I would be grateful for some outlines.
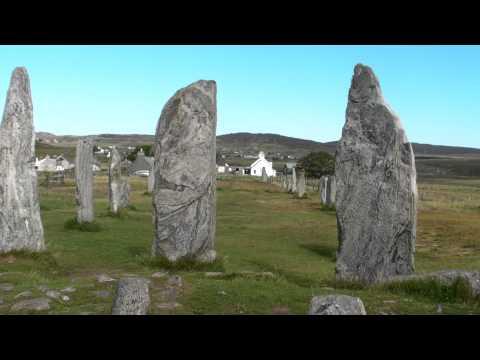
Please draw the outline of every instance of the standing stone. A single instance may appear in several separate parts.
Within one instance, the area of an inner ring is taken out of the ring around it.
[[[325,191],[325,205],[330,206],[330,207],[335,205],[336,189],[336,183],[335,176],[330,175],[326,177],[328,178],[327,179]]]
[[[152,168],[149,173],[147,185],[147,191],[148,193],[152,193],[154,188],[154,180],[155,178],[153,168]]]
[[[265,184],[268,180],[268,178],[265,167],[262,167],[262,180]]]
[[[327,190],[328,180],[327,176],[322,176],[320,179],[320,200],[321,204],[326,204],[327,201],[326,198],[327,193],[326,192]]]
[[[33,123],[33,107],[31,97],[30,82],[26,68],[21,67],[15,69],[11,77],[2,121],[0,127],[0,254],[16,250],[41,251],[45,249],[44,234],[40,213],[39,199],[37,189],[37,175],[34,167],[35,161],[35,133]]]
[[[305,178],[305,171],[303,168],[299,168],[298,171],[298,179],[297,190],[297,194],[299,198],[303,198],[305,194],[305,189],[306,185]]]
[[[93,187],[93,163],[94,159],[93,154],[93,139],[90,137],[81,140],[77,143],[76,152],[75,174],[76,184],[76,200],[78,208],[77,209],[77,223],[92,222],[94,218]]]
[[[416,201],[417,195],[415,161],[412,146],[408,141],[400,121],[383,99],[379,83],[372,70],[368,66],[356,65],[349,93],[346,120],[336,154],[336,208],[339,243],[336,268],[337,277],[341,279],[358,280],[367,283],[371,283],[383,281],[393,276],[411,274],[414,270],[414,255],[416,232]]]
[[[146,315],[150,304],[149,287],[149,280],[142,278],[124,278],[119,280],[117,287],[117,291],[112,310],[112,315]]]
[[[366,311],[363,303],[360,298],[343,295],[330,295],[326,296],[316,296],[312,298],[308,314],[311,315],[366,315]]]
[[[122,173],[122,158],[116,147],[113,147],[111,153],[111,160],[109,168],[109,193],[110,211],[115,214],[118,214],[119,210],[128,206],[129,198],[130,187],[128,183],[128,177]]]
[[[290,192],[295,193],[297,192],[297,181],[296,170],[294,166],[292,169],[292,179]]]
[[[284,173],[282,176],[282,182],[281,184],[283,189],[287,189],[288,187],[287,177],[287,173]]]
[[[181,258],[191,258],[203,262],[212,262],[216,256],[214,244],[216,221],[216,126],[217,120],[216,97],[216,82],[201,80],[178,91],[169,100],[162,111],[156,130],[154,171],[155,175],[153,200],[155,236],[152,247],[152,255],[165,257],[173,262]]]

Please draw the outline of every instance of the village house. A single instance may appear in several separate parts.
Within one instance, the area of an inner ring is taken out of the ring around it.
[[[227,163],[223,164],[217,164],[217,173],[230,173],[238,175],[262,176],[262,168],[265,168],[267,176],[276,176],[276,171],[273,167],[273,163],[267,160],[263,151],[261,151],[258,155],[257,159],[249,166],[238,165],[234,163],[230,164]]]
[[[65,158],[61,155],[57,157],[58,156],[49,157],[51,156],[47,155],[42,159],[40,160],[36,157],[35,165],[35,169],[40,172],[55,172],[68,170],[74,168],[74,164],[71,163]]]

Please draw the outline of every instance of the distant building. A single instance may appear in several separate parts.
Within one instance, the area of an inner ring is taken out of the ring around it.
[[[255,176],[262,176],[262,168],[265,168],[267,176],[276,176],[276,171],[273,167],[273,163],[267,160],[263,151],[261,151],[258,156],[258,158],[255,162],[250,165],[250,175]]]
[[[41,160],[36,159],[35,164],[35,169],[40,172],[55,172],[68,170],[74,168],[74,164],[72,164],[65,158],[61,155],[57,157],[58,156],[51,157],[47,155]]]

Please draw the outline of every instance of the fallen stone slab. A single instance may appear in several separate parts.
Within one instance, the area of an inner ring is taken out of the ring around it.
[[[316,296],[312,298],[308,314],[311,315],[366,315],[365,307],[360,298],[343,295],[329,295],[327,296]]]
[[[30,291],[26,291],[22,292],[18,294],[13,298],[16,299],[24,297],[30,297],[32,296],[32,292]]]
[[[168,272],[156,272],[151,275],[152,278],[162,278],[168,276]]]
[[[51,300],[47,298],[37,298],[35,299],[29,299],[21,301],[15,304],[11,307],[10,311],[21,311],[25,310],[40,311],[45,311],[50,309],[50,305],[49,304]]]
[[[424,274],[417,274],[401,276],[392,277],[384,283],[392,283],[405,281],[418,280],[434,280],[446,285],[452,285],[458,280],[464,280],[469,287],[474,297],[480,297],[480,271],[449,270],[443,270]]]
[[[47,291],[46,291],[45,295],[50,298],[56,300],[60,298],[62,294],[58,291],[54,290],[49,290]]]
[[[63,289],[62,288],[61,292],[66,293],[72,293],[76,291],[76,288],[72,287],[67,287]]]
[[[1,283],[0,286],[0,290],[6,292],[12,291],[14,289],[14,285],[9,283]]]
[[[170,303],[163,303],[157,304],[157,308],[161,310],[174,310],[182,306],[181,304],[174,302]]]
[[[117,281],[113,278],[112,278],[106,274],[101,274],[96,277],[97,281],[101,283]]]

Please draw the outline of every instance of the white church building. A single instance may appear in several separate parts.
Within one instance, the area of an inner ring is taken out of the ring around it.
[[[258,159],[250,165],[250,175],[255,176],[262,176],[262,168],[265,168],[267,176],[276,176],[276,171],[273,167],[273,163],[267,160],[263,151],[261,151],[258,156]]]

